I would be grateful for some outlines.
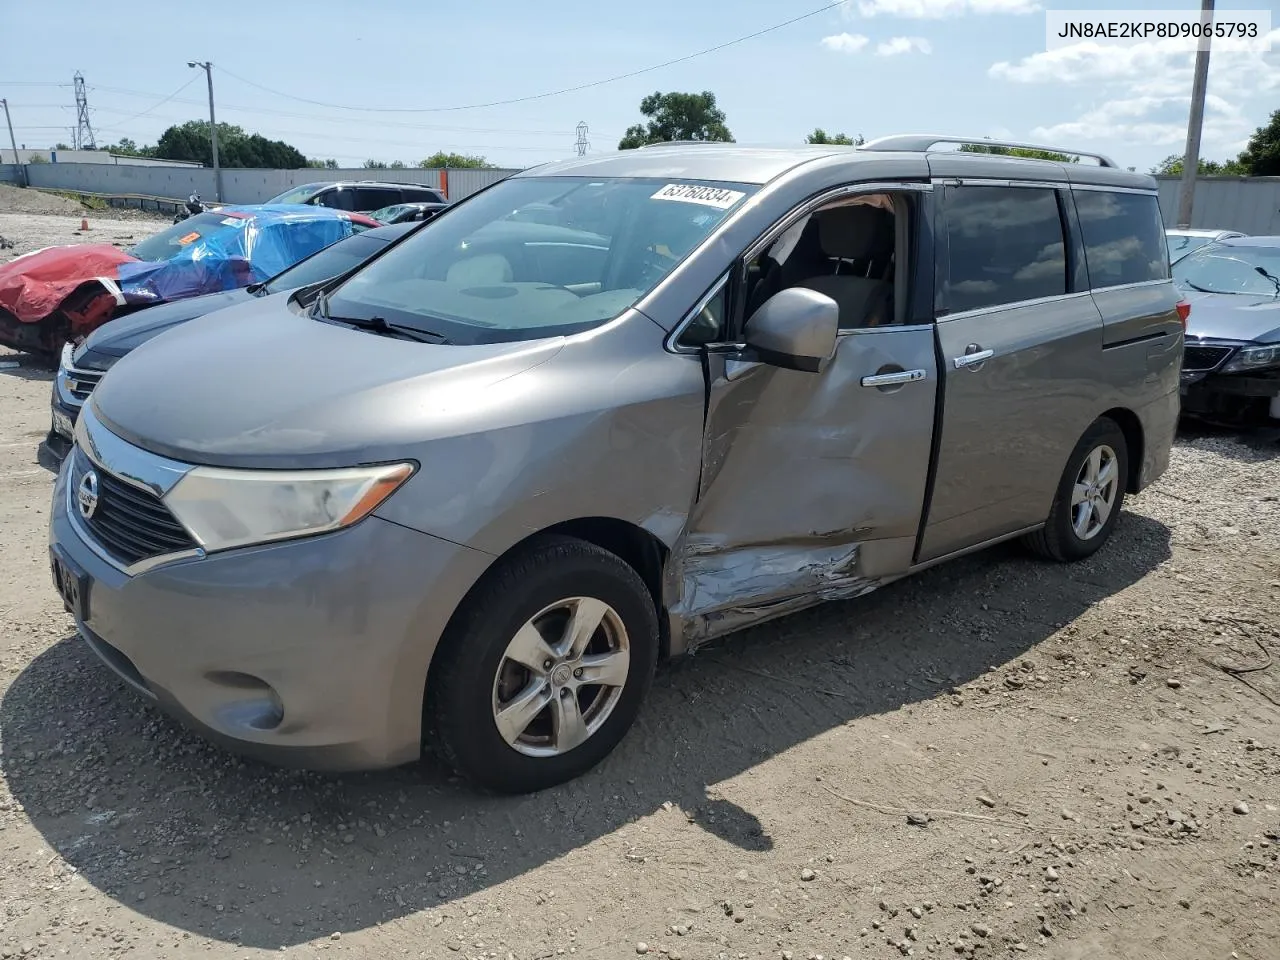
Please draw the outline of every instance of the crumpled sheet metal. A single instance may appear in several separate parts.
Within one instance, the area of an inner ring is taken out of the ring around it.
[[[848,540],[821,542],[822,537],[790,543],[729,548],[714,538],[693,536],[681,543],[678,563],[679,597],[669,610],[680,622],[685,643],[690,650],[711,639],[759,622],[801,610],[829,600],[851,599],[870,592],[882,584],[882,578],[865,576],[859,569],[862,545]]]
[[[111,290],[121,265],[139,262],[121,249],[107,245],[53,247],[32,252],[0,266],[0,307],[23,323],[36,323],[55,310],[79,288],[100,278],[109,279],[110,285],[101,285],[109,303],[115,303],[115,297]]]

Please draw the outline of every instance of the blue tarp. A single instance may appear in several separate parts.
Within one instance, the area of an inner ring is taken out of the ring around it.
[[[267,279],[321,249],[354,233],[351,220],[336,210],[300,208],[296,205],[256,205],[224,208],[225,222],[223,228],[203,236],[164,262],[138,261],[119,264],[118,283],[125,302],[132,305],[147,305],[244,287]]]

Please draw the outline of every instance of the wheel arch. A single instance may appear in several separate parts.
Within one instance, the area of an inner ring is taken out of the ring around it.
[[[1137,494],[1141,488],[1142,467],[1145,455],[1145,432],[1141,421],[1137,414],[1125,407],[1114,407],[1101,414],[1100,418],[1110,419],[1117,424],[1125,438],[1127,449],[1127,461],[1126,493]]]

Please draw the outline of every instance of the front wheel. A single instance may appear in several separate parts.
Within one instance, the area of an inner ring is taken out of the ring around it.
[[[570,780],[596,765],[621,741],[637,715],[652,678],[658,651],[657,615],[651,594],[638,574],[616,555],[578,539],[548,536],[500,564],[459,611],[443,641],[427,685],[427,718],[446,761],[471,782],[505,793],[533,792]]]
[[[1123,503],[1128,472],[1128,449],[1124,433],[1114,421],[1104,417],[1094,422],[1081,438],[1069,458],[1061,479],[1045,527],[1024,539],[1027,546],[1036,554],[1060,562],[1078,561],[1092,555],[1108,540],[1118,519]]]

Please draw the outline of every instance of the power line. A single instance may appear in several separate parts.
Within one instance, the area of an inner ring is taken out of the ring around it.
[[[122,121],[117,121],[118,124],[124,124],[146,116],[156,109],[173,99],[199,77],[193,76],[170,94],[143,111],[132,116]]]
[[[696,52],[612,77],[547,92],[503,100],[472,104],[425,108],[362,107],[326,102],[300,97],[267,87],[233,73],[224,67],[219,68],[223,73],[248,85],[280,97],[330,109],[379,113],[418,113],[449,112],[518,104],[549,98],[600,86],[631,78],[689,61],[765,35],[845,5],[850,0],[836,0],[816,9],[754,32]]]

